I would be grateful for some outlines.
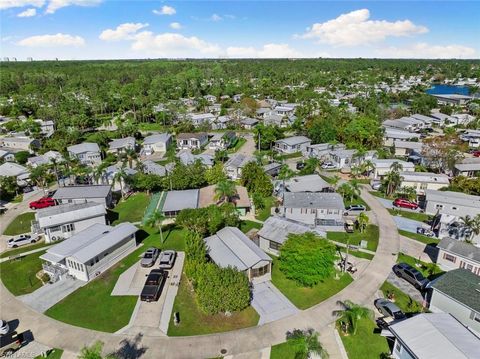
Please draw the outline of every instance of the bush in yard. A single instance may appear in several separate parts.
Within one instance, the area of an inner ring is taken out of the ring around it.
[[[195,289],[199,274],[203,269],[206,262],[207,251],[202,237],[198,233],[189,232],[186,237],[186,254],[185,273],[192,283]]]
[[[255,192],[258,193],[264,197],[267,197],[271,195],[273,191],[273,186],[269,176],[265,172],[259,164],[255,162],[249,162],[243,167],[242,171],[241,184],[246,187],[248,192],[251,193]]]
[[[225,203],[220,206],[212,205],[204,208],[192,209],[184,209],[177,215],[176,224],[190,231],[203,235],[213,234],[226,226],[232,226],[237,227],[240,223],[239,215],[232,203]]]
[[[311,287],[328,278],[334,274],[334,263],[336,256],[336,250],[333,244],[311,232],[301,234],[290,234],[280,250],[280,270],[284,273],[287,278],[295,281],[299,285],[307,287]]]

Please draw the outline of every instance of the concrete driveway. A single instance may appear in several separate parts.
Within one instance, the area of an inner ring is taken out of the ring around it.
[[[421,293],[415,287],[405,280],[395,275],[392,270],[387,279],[388,282],[396,287],[409,296],[414,300],[421,304],[423,302],[423,298]]]
[[[275,287],[271,281],[266,281],[261,283],[254,283],[252,293],[252,305],[260,316],[259,325],[270,322],[296,314],[299,310]]]
[[[406,231],[413,233],[417,233],[416,232],[417,227],[421,227],[426,225],[422,222],[410,219],[400,216],[393,216],[394,221],[398,228],[398,229]]]
[[[155,265],[149,268],[141,267],[140,262],[141,260],[135,263],[135,264],[125,271],[120,275],[111,294],[113,296],[123,296],[127,295],[136,296],[140,295],[145,282],[146,278],[151,270],[155,268]]]

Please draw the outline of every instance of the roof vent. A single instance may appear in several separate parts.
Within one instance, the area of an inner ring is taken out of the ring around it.
[[[108,231],[105,231],[101,234],[106,234],[110,232],[111,231],[106,230]]]

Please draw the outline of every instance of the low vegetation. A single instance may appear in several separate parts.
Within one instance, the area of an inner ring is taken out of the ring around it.
[[[424,235],[403,230],[398,230],[399,234],[404,236],[410,238],[428,245],[436,245],[441,241],[437,238],[433,237],[429,237]]]
[[[145,209],[149,203],[150,197],[145,193],[140,192],[132,195],[127,199],[120,201],[118,205],[112,211],[114,216],[116,217],[113,223],[114,225],[120,223],[129,221],[133,223],[141,221],[143,217]]]
[[[397,263],[406,263],[410,265],[418,270],[427,278],[432,279],[445,272],[439,268],[439,266],[435,263],[428,263],[403,253],[399,253],[398,256]]]
[[[39,257],[46,252],[42,251],[15,259],[0,263],[0,276],[2,281],[5,286],[13,295],[17,296],[30,293],[41,287],[42,285],[41,281],[35,276],[42,268],[42,262]]]
[[[378,245],[379,237],[379,229],[377,225],[369,224],[364,232],[357,231],[353,233],[339,232],[327,232],[327,239],[345,244],[349,243],[351,245],[360,246],[361,241],[363,240],[367,241],[367,245],[366,249],[373,251],[376,251]]]
[[[12,236],[30,232],[31,230],[31,223],[35,218],[35,212],[25,212],[16,217],[8,226],[3,234],[8,235],[12,235]]]
[[[411,314],[415,314],[421,312],[422,310],[421,304],[417,302],[405,293],[390,283],[385,281],[382,285],[380,289],[383,293],[384,297],[389,299],[397,305],[404,313]]]
[[[429,220],[429,216],[427,214],[418,212],[401,210],[394,208],[390,209],[388,209],[389,213],[394,216],[399,216],[413,220],[421,222],[425,222]]]

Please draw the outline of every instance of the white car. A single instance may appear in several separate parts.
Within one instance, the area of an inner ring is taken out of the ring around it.
[[[379,190],[381,186],[381,182],[375,182],[371,184],[372,189],[375,190]]]
[[[9,331],[10,330],[8,322],[4,320],[0,320],[0,335],[6,335]]]
[[[10,239],[9,239],[7,243],[7,247],[10,248],[16,248],[24,245],[31,244],[36,242],[38,238],[36,237],[32,237],[31,235],[27,234],[22,234],[18,236]]]
[[[322,170],[323,169],[337,169],[337,166],[334,164],[330,162],[326,162],[321,165]]]

